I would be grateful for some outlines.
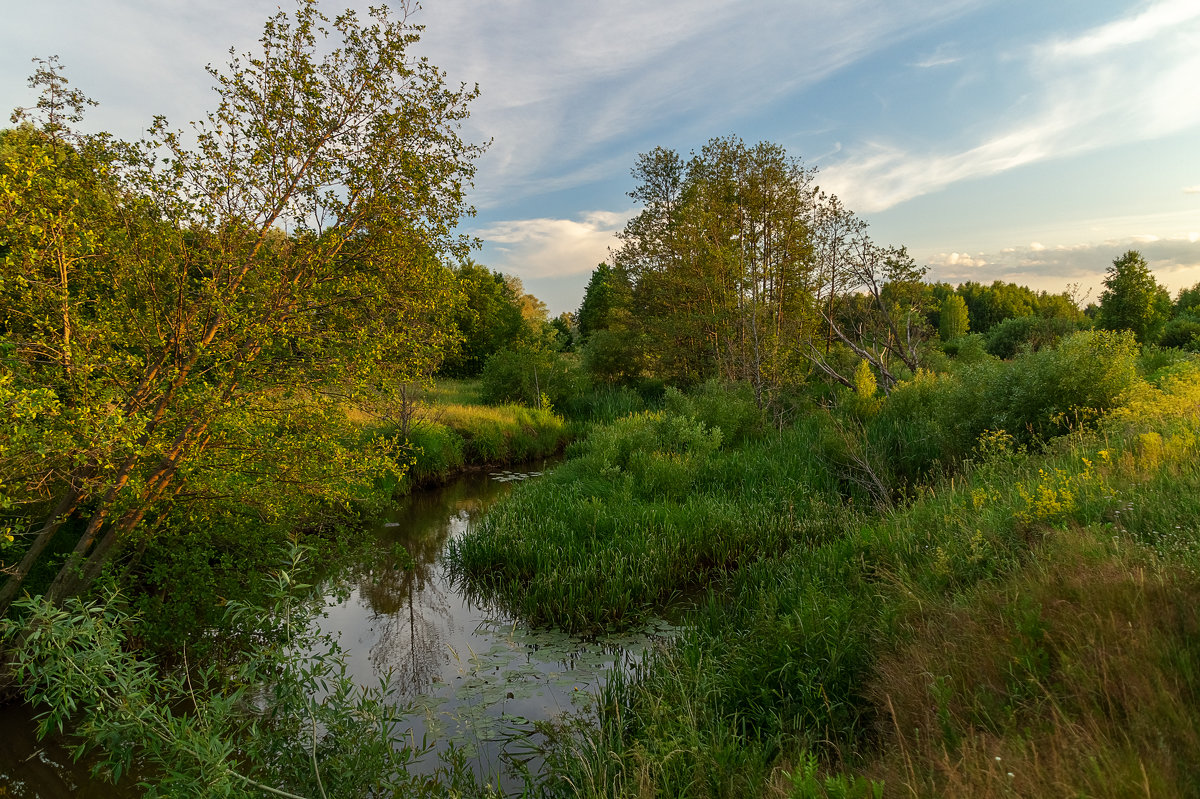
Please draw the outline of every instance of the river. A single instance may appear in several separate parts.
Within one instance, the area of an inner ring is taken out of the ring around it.
[[[343,647],[350,674],[362,685],[376,686],[385,675],[398,703],[409,710],[395,733],[397,740],[431,747],[415,768],[432,773],[451,744],[460,750],[479,778],[505,788],[518,788],[521,765],[537,770],[539,737],[534,724],[587,708],[610,668],[631,668],[649,648],[673,634],[672,625],[660,621],[639,632],[599,639],[582,639],[551,630],[530,630],[499,610],[473,600],[448,579],[442,559],[449,541],[466,531],[482,512],[523,480],[539,477],[545,463],[512,470],[471,472],[440,488],[417,492],[399,502],[389,514],[364,533],[372,538],[365,557],[334,570],[320,585],[324,607],[314,624]],[[18,707],[0,712],[0,797],[42,798],[137,795],[91,781],[86,765],[72,763],[62,742],[36,743],[28,711]]]

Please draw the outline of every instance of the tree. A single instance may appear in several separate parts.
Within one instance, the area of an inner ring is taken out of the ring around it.
[[[455,270],[455,277],[461,296],[454,312],[454,323],[462,339],[442,364],[441,373],[453,377],[474,377],[479,375],[488,358],[505,346],[521,338],[526,325],[520,299],[503,275],[477,263],[468,258]]]
[[[90,173],[111,205],[63,205],[82,235],[61,236],[31,222],[45,202],[41,189],[64,177],[62,162],[32,150],[0,171],[0,238],[6,245],[0,318],[8,319],[0,346],[11,356],[19,396],[47,390],[57,397],[57,426],[71,431],[74,441],[39,483],[43,514],[24,558],[0,593],[0,606],[7,606],[50,539],[78,511],[84,531],[49,592],[57,600],[81,590],[145,520],[176,499],[207,458],[217,454],[247,479],[296,483],[347,459],[329,458],[333,437],[288,459],[277,446],[318,429],[301,421],[329,387],[348,400],[386,375],[414,379],[427,374],[453,333],[445,314],[454,290],[440,256],[464,251],[469,242],[454,232],[480,147],[462,141],[458,132],[476,89],[446,87],[441,71],[411,53],[420,28],[378,6],[365,24],[351,11],[329,20],[312,0],[301,0],[291,15],[281,12],[267,21],[258,55],[232,58],[225,72],[210,68],[221,101],[188,138],[158,117],[142,146],[121,145],[103,136],[75,138],[76,153],[100,152]],[[60,148],[63,115],[44,113],[40,130],[52,149]],[[48,282],[39,271],[56,262],[67,278]],[[34,316],[15,305],[13,294],[33,300]],[[370,459],[374,467],[399,468],[399,463]],[[61,88],[34,75],[52,96]],[[274,424],[274,433],[263,437],[261,423]]]
[[[1173,307],[1173,312],[1176,317],[1186,315],[1200,318],[1200,282],[1188,288],[1180,289]]]
[[[578,336],[578,325],[574,314],[567,312],[563,312],[550,321],[550,326],[553,331],[555,340],[554,347],[559,352],[571,353],[576,351],[576,340]]]
[[[926,268],[917,266],[904,247],[883,247],[872,241],[866,233],[865,222],[848,226],[854,233],[826,254],[842,263],[842,276],[832,288],[842,296],[821,310],[827,328],[856,358],[866,362],[881,377],[884,391],[889,392],[899,381],[895,360],[914,374],[920,368],[921,346],[930,334],[927,318],[931,294],[923,280]],[[856,388],[851,372],[858,362],[850,363],[850,370],[839,370],[829,355],[828,345],[824,351],[810,341],[807,354],[810,361],[828,377],[852,389]]]
[[[1015,284],[997,280],[990,285],[986,285],[970,281],[965,282],[958,287],[957,292],[965,301],[973,330],[978,333],[986,333],[994,326],[1008,319],[1033,316],[1038,305],[1038,295],[1029,288]]]
[[[1110,330],[1132,330],[1140,342],[1153,341],[1162,325],[1169,316],[1171,303],[1168,291],[1159,285],[1139,252],[1131,250],[1114,260],[1106,273],[1097,319],[1099,328]]]
[[[969,318],[966,304],[962,297],[956,294],[948,294],[941,303],[939,315],[939,334],[942,341],[951,341],[965,335],[969,332]]]
[[[606,263],[601,262],[593,272],[585,289],[577,317],[577,322],[580,335],[585,342],[592,333],[609,328],[613,322],[614,315],[619,309],[628,307],[629,297],[629,287],[622,280],[620,275]]]
[[[685,163],[675,152],[661,148],[641,156],[632,174],[640,183],[630,195],[646,206],[625,228],[621,248],[615,255],[615,269],[630,284],[632,317],[640,333],[652,343],[652,368],[658,375],[680,383],[697,383],[712,377],[749,382],[761,407],[770,403],[798,364],[798,339],[809,329],[812,312],[810,213],[813,175],[779,146],[765,142],[750,147],[735,137],[714,139]]]

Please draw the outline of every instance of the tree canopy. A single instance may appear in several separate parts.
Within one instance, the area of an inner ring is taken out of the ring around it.
[[[1097,322],[1100,327],[1109,330],[1132,330],[1140,341],[1153,340],[1161,326],[1169,317],[1171,306],[1170,296],[1166,289],[1159,285],[1139,252],[1131,250],[1114,260],[1107,271],[1101,296]]]
[[[0,594],[6,606],[57,529],[86,507],[83,534],[50,592],[65,597],[96,576],[108,556],[203,472],[238,473],[250,482],[325,485],[339,502],[348,476],[403,469],[392,457],[342,457],[336,435],[305,419],[324,415],[334,396],[349,401],[388,374],[412,380],[433,371],[449,338],[455,284],[440,258],[464,252],[469,242],[454,232],[481,147],[462,140],[458,129],[477,90],[446,85],[441,71],[410,51],[420,35],[402,3],[398,19],[379,6],[363,21],[351,10],[330,20],[310,0],[267,20],[258,53],[232,56],[226,69],[208,68],[221,100],[188,136],[157,118],[146,141],[133,145],[73,131],[87,99],[69,91],[56,61],[45,62],[30,84],[44,91],[36,109],[15,115],[25,125],[4,135],[0,168],[0,349],[9,367],[0,385],[4,405],[30,421],[0,448],[4,502],[42,511],[32,543]],[[61,454],[37,462],[40,450]]]

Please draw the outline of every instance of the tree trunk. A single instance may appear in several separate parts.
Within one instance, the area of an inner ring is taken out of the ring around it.
[[[42,553],[66,520],[77,506],[83,493],[73,485],[64,493],[44,523],[42,528],[21,561],[0,590],[0,618],[6,613],[24,581]]]

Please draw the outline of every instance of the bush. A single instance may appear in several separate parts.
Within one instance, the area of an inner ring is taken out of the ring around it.
[[[939,463],[949,467],[972,454],[979,436],[989,430],[1005,430],[1020,444],[1043,441],[1090,422],[1117,406],[1137,382],[1137,342],[1131,334],[1084,330],[1063,340],[1057,347],[1026,352],[1012,361],[982,361],[953,374],[934,375],[925,371],[897,385],[883,403],[879,413],[868,422],[865,433],[869,449],[888,470],[894,486],[919,480]]]
[[[503,349],[488,358],[482,373],[481,397],[487,404],[519,403],[532,407],[541,407],[546,399],[557,408],[584,394],[588,388],[588,377],[570,356],[545,350],[517,350]]]
[[[968,365],[983,362],[992,357],[987,348],[988,337],[981,334],[968,334],[943,344],[943,351],[948,355],[954,358],[955,362],[964,365]]]
[[[706,426],[721,430],[725,443],[737,445],[762,428],[763,416],[754,399],[752,388],[747,384],[727,384],[717,380],[710,380],[686,394],[674,388],[665,389],[664,407],[668,412],[700,421]]]
[[[642,371],[643,348],[634,334],[624,330],[601,329],[590,333],[582,350],[583,366],[587,373],[598,381],[607,382],[628,382],[636,378]]]
[[[1030,353],[1018,359],[1002,382],[987,388],[996,407],[990,429],[1005,429],[1019,439],[1046,438],[1066,432],[1072,427],[1116,407],[1121,397],[1136,384],[1138,344],[1129,332],[1085,331],[1068,337],[1057,347]]]
[[[594,430],[580,448],[581,453],[605,467],[615,467],[623,470],[629,468],[636,455],[658,454],[667,456],[708,455],[720,448],[723,439],[722,430],[707,427],[703,422],[663,411],[639,414],[621,419]]]
[[[1186,349],[1193,352],[1200,351],[1200,321],[1186,317],[1173,319],[1163,327],[1159,341],[1161,347]]]
[[[1051,318],[1029,316],[1004,320],[992,328],[986,336],[986,349],[990,354],[1005,359],[1011,359],[1023,350],[1036,351],[1056,343],[1064,337],[1080,329],[1080,325],[1073,320],[1061,317]]]

